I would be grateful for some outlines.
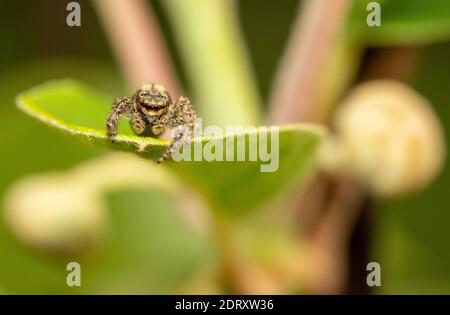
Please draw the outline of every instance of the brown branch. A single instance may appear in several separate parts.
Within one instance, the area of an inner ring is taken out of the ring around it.
[[[349,270],[348,261],[350,239],[355,225],[359,217],[361,207],[365,199],[366,193],[358,183],[349,178],[340,177],[332,185],[330,197],[325,207],[325,210],[317,226],[308,237],[308,246],[310,257],[312,261],[311,268],[307,277],[307,285],[310,292],[322,294],[339,294],[345,292],[348,284],[348,274]]]
[[[176,75],[155,17],[151,9],[144,0],[95,0],[94,2],[123,73],[130,90],[134,90],[144,83],[155,82],[163,84],[169,91],[175,95],[179,95],[180,90]]]
[[[314,115],[314,107],[317,101],[317,95],[320,91],[321,74],[339,34],[351,1],[347,0],[306,0],[301,8],[287,49],[274,84],[274,89],[271,96],[269,119],[272,123],[280,123],[318,120]],[[354,197],[348,199],[342,194],[351,189],[346,185],[342,187],[330,185],[327,178],[319,177],[314,183],[302,205],[308,207],[302,214],[309,216],[312,232],[307,237],[307,246],[309,261],[305,263],[305,280],[311,292],[320,293],[337,293],[342,292],[346,276],[346,256],[345,243],[348,236],[341,231],[352,230],[348,227],[354,222],[354,215],[344,215],[345,208],[350,207],[349,211],[355,210],[359,199],[356,184]]]
[[[349,258],[353,257],[349,251],[351,239],[368,195],[361,185],[348,178],[342,177],[333,180],[323,175],[315,179],[312,186],[302,195],[300,210],[303,219],[307,220],[309,225],[304,232],[306,239],[309,261],[305,263],[306,269],[304,276],[310,291],[316,293],[344,293],[348,288],[351,276]],[[270,105],[270,121],[276,123],[318,120],[314,112],[325,64],[333,47],[350,2],[343,0],[334,1],[318,0],[308,0],[302,9],[302,15],[298,20],[275,82]],[[407,49],[398,48],[379,55],[362,70],[361,79],[385,76],[400,78],[406,77],[415,61],[415,54]]]
[[[239,245],[238,239],[235,232],[239,228],[226,218],[216,216],[214,220],[214,229],[218,246],[221,249],[220,252],[221,269],[219,273],[222,277],[221,281],[224,285],[227,294],[277,294],[281,293],[283,289],[281,284],[270,276],[266,271],[261,269],[258,265],[250,261],[242,255],[242,249]]]
[[[382,79],[387,78],[397,80],[404,81],[412,77],[416,68],[415,66],[418,60],[420,53],[420,49],[417,47],[389,47],[387,48],[376,48],[370,49],[366,56],[364,65],[359,80],[364,81],[374,79]]]
[[[356,268],[360,271],[362,266],[354,266],[352,259],[358,259],[358,264],[367,264],[357,255],[356,251],[367,251],[363,248],[353,248],[354,252],[350,252],[351,237],[358,238],[367,237],[365,229],[358,229],[357,224],[366,224],[367,222],[359,221],[363,211],[368,207],[366,203],[369,193],[363,189],[362,185],[342,175],[338,178],[334,179],[321,174],[316,180],[315,184],[309,187],[301,200],[302,212],[313,217],[313,221],[305,232],[307,238],[311,259],[309,272],[306,276],[310,290],[315,293],[346,293],[350,289],[352,293],[368,292],[362,278],[358,275],[357,283],[350,278],[354,275],[350,268]],[[379,78],[393,78],[399,80],[406,80],[413,75],[417,58],[417,50],[413,48],[390,48],[375,51],[367,55],[365,62],[360,72],[360,80],[367,80]],[[322,200],[319,204],[316,198],[328,198],[328,203]],[[362,246],[367,246],[367,242],[361,241]],[[354,231],[358,231],[361,235],[353,235]],[[325,190],[320,187],[326,186]]]
[[[295,25],[289,44],[275,81],[270,103],[269,120],[274,123],[309,121],[314,120],[313,113],[313,108],[320,82],[320,74],[339,33],[351,1],[347,0],[306,0],[300,8],[300,13]]]

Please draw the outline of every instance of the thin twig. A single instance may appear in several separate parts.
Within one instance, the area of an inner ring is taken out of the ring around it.
[[[282,286],[268,274],[259,268],[255,263],[251,262],[243,255],[236,236],[237,226],[233,225],[229,219],[218,216],[214,218],[214,229],[216,233],[216,238],[220,252],[221,270],[222,282],[224,283],[226,292],[233,294],[277,294],[282,292]]]
[[[143,0],[95,0],[94,2],[114,51],[126,80],[128,86],[130,90],[134,90],[144,83],[158,82],[164,85],[169,91],[175,95],[179,95],[180,90],[176,75],[155,17],[149,5]]]
[[[322,78],[326,64],[330,57],[337,41],[351,1],[347,0],[328,1],[324,0],[307,0],[301,8],[301,14],[295,25],[294,31],[274,85],[274,89],[271,97],[269,121],[276,123],[307,121],[316,121],[321,119],[315,116],[315,107],[320,100]],[[358,217],[360,205],[365,196],[360,186],[349,179],[339,178],[336,183],[330,183],[328,178],[319,177],[312,188],[312,194],[308,194],[306,203],[312,210],[309,214],[312,221],[312,231],[306,234],[306,243],[309,261],[304,263],[306,267],[305,280],[310,291],[316,293],[343,293],[347,282],[348,242],[354,225]]]
[[[418,60],[420,53],[419,47],[408,47],[405,46],[401,47],[374,48],[370,50],[366,57],[364,68],[361,72],[359,80],[361,81],[370,80],[376,78],[381,79],[386,78],[403,81],[412,77],[416,68],[415,66]]]
[[[360,184],[341,175],[338,179],[332,179],[322,176],[317,179],[323,184],[327,186],[328,192],[323,194],[317,187],[317,183],[308,190],[306,197],[301,203],[308,206],[317,204],[315,197],[319,192],[321,197],[326,197],[329,201],[325,205],[322,201],[319,206],[312,209],[315,213],[315,219],[310,229],[306,231],[312,262],[307,276],[309,288],[314,293],[346,293],[351,282],[350,259],[355,256],[349,253],[350,243],[350,238],[355,230],[355,226],[364,208],[364,204],[369,194]],[[360,80],[366,80],[380,78],[394,78],[398,80],[407,80],[413,74],[417,58],[417,50],[413,48],[391,48],[381,50],[369,56],[360,72]],[[360,283],[359,288],[365,287],[365,283]],[[353,293],[359,293],[358,289],[353,289]]]
[[[310,236],[308,241],[311,259],[313,268],[308,276],[308,288],[312,293],[327,294],[339,294],[345,292],[348,281],[348,254],[350,238],[355,224],[359,216],[361,206],[365,198],[366,194],[361,185],[350,178],[339,178],[333,185],[331,196],[325,208],[327,210],[323,214],[319,224]]]
[[[161,1],[165,8],[173,28],[175,38],[177,42],[192,89],[192,96],[199,114],[202,118],[204,123],[221,126],[234,125],[252,125],[259,124],[261,119],[260,104],[260,98],[247,53],[238,21],[235,1],[227,0],[165,0]]]
[[[300,9],[300,13],[295,26],[285,55],[282,61],[280,69],[275,81],[270,103],[269,121],[276,123],[307,121],[314,120],[313,113],[313,107],[316,100],[321,71],[330,53],[340,31],[351,0],[307,0]]]

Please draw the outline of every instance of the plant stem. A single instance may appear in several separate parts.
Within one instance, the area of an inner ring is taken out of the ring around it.
[[[361,72],[359,80],[362,81],[373,79],[381,79],[386,78],[403,81],[408,79],[413,76],[416,64],[421,50],[417,47],[389,47],[385,48],[372,48],[366,55],[364,67]]]
[[[302,201],[304,206],[313,208],[309,210],[315,213],[315,222],[309,232],[306,233],[309,243],[314,269],[311,270],[312,276],[309,280],[310,289],[316,293],[344,293],[348,292],[359,293],[367,289],[365,282],[361,282],[361,275],[355,275],[350,268],[362,269],[361,263],[367,264],[367,257],[361,257],[349,252],[351,237],[359,239],[363,247],[369,243],[361,238],[367,237],[367,225],[371,223],[358,220],[372,206],[366,202],[370,196],[368,192],[358,183],[349,178],[342,176],[333,179],[323,175],[318,180],[322,186],[327,186],[326,192],[313,185],[305,194],[306,198]],[[417,55],[417,50],[413,48],[387,48],[368,55],[360,71],[359,80],[381,79],[386,78],[405,80],[409,78],[413,72]],[[327,198],[327,203],[321,202],[318,207],[314,207],[317,202],[317,198]],[[366,228],[358,228],[356,224],[365,224]],[[367,248],[358,248],[355,250],[367,252]],[[358,267],[353,263],[352,259],[357,259]],[[360,235],[354,235],[354,231],[359,231]],[[358,278],[352,281],[352,276]]]
[[[336,52],[335,46],[345,20],[346,14],[351,2],[350,0],[306,0],[300,10],[289,44],[275,81],[270,103],[269,121],[276,123],[311,121],[319,120],[315,117],[314,108],[318,101],[318,97],[323,91],[320,84],[326,79],[321,76],[330,74],[325,72],[329,58]],[[346,54],[350,51],[341,46],[339,55],[334,65],[340,65],[337,69],[333,69],[334,73],[333,77],[346,75],[349,70],[343,67],[342,61],[346,61],[344,65],[351,65],[356,63]],[[334,79],[332,84],[336,84]]]
[[[360,184],[354,181],[350,178],[341,177],[332,181],[331,192],[324,211],[317,226],[308,237],[309,250],[313,268],[310,272],[307,285],[312,293],[325,294],[341,294],[345,292],[348,282],[348,274],[349,270],[348,266],[349,244],[352,233],[360,214],[360,209],[366,195]]]
[[[222,266],[221,272],[222,278],[226,291],[230,294],[278,294],[283,291],[282,285],[263,270],[260,269],[254,262],[250,262],[243,254],[236,237],[237,233],[237,222],[216,214],[214,218],[216,237],[221,256],[220,259]]]
[[[234,1],[226,0],[164,0],[163,3],[166,8],[174,30],[194,93],[193,99],[205,123],[222,126],[227,125],[254,125],[260,123],[260,100],[238,24],[235,12]]]
[[[222,266],[221,270],[222,282],[224,283],[226,291],[227,291],[233,294],[241,294],[247,291],[246,286],[243,282],[245,275],[244,275],[246,268],[241,260],[241,256],[234,238],[233,227],[227,218],[224,218],[215,214],[214,217],[214,230],[216,233],[216,239],[218,243],[218,247],[220,250],[220,259]]]
[[[104,27],[120,65],[130,91],[133,91],[145,83],[157,82],[163,84],[173,95],[179,95],[180,90],[179,85],[156,19],[151,9],[144,0],[95,0],[94,2]]]
[[[279,71],[271,98],[269,119],[276,123],[306,121],[327,122],[331,111],[356,75],[357,68],[360,62],[361,48],[343,36],[344,24],[351,1],[347,0],[328,1],[324,0],[307,0],[301,8],[290,42]],[[355,223],[359,215],[360,206],[365,196],[360,185],[348,178],[339,178],[331,182],[328,177],[322,176],[317,179],[302,201],[304,207],[310,208],[313,222],[312,230],[304,235],[309,261],[304,263],[307,271],[303,276],[311,293],[342,293],[346,289],[348,273],[348,244]]]

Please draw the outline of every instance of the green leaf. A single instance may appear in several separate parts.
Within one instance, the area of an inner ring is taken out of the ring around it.
[[[289,189],[291,185],[297,183],[306,177],[313,168],[315,154],[321,139],[321,129],[310,126],[291,125],[280,128],[279,137],[279,162],[278,169],[273,172],[261,172],[261,167],[268,164],[260,160],[254,161],[222,161],[171,163],[173,167],[197,186],[211,203],[219,208],[217,210],[235,214],[242,214],[264,205],[269,206],[268,204],[281,193]],[[251,133],[236,136],[236,144],[244,140],[247,146],[246,156],[248,159],[248,146]],[[225,139],[219,139],[215,142],[225,142]],[[261,136],[261,128],[257,136]]]
[[[107,193],[108,209],[108,220],[110,232],[101,243],[92,250],[81,255],[71,254],[60,258],[34,251],[22,244],[18,246],[17,239],[12,239],[12,235],[0,231],[0,235],[7,238],[2,240],[2,250],[6,249],[13,253],[11,257],[0,261],[0,282],[6,293],[13,294],[158,294],[176,293],[206,268],[215,261],[215,251],[209,236],[193,229],[182,217],[172,194],[152,188],[148,189],[138,189],[131,188]],[[81,262],[82,270],[82,287],[68,287],[65,281],[67,275],[66,264],[71,261]]]
[[[52,126],[67,132],[78,138],[86,139],[97,144],[114,147],[126,151],[145,151],[146,155],[154,159],[158,158],[163,152],[169,141],[147,137],[139,137],[134,135],[130,127],[126,124],[122,124],[119,129],[120,134],[118,135],[117,140],[114,144],[107,138],[105,130],[105,124],[106,118],[110,110],[114,97],[108,97],[81,83],[73,80],[67,79],[68,80],[50,81],[19,95],[16,99],[17,106],[26,113]]]
[[[181,183],[166,170],[130,154],[116,154],[107,155],[78,165],[70,171],[56,172],[24,178],[11,186],[6,195],[4,205],[5,220],[12,234],[30,246],[40,249],[40,253],[34,253],[24,248],[12,248],[15,244],[10,240],[0,242],[3,248],[9,249],[10,259],[0,261],[0,282],[11,293],[151,293],[174,293],[202,273],[204,267],[211,264],[215,258],[210,233],[193,219],[198,213],[184,209],[182,202],[186,190],[180,188]],[[76,261],[82,264],[83,284],[80,288],[68,288],[64,280],[67,275],[65,264],[70,261]],[[53,262],[50,256],[42,253],[63,255],[63,259]],[[49,198],[40,198],[43,194]],[[25,200],[33,200],[30,204]]]
[[[381,26],[377,27],[369,27],[366,20],[371,11],[367,11],[367,4],[374,1],[366,0],[359,0],[354,2],[353,8],[348,21],[347,30],[365,44],[378,46],[395,45],[422,44],[446,40],[450,38],[450,2],[442,0],[385,0],[377,1],[381,6]]]
[[[244,125],[249,124],[258,124],[261,120],[261,114],[260,99],[255,79],[252,75],[251,66],[240,31],[235,3],[225,0],[214,1],[204,0],[191,1],[177,0],[161,1],[167,11],[167,15],[173,27],[174,36],[180,50],[182,59],[192,87],[192,99],[197,106],[197,111],[207,123],[223,126],[232,123]]]
[[[448,222],[450,222],[448,178],[450,178],[450,163],[445,163],[441,173],[432,184],[423,191],[396,199],[383,201],[378,207],[373,240],[374,247],[372,260],[380,263],[382,267],[382,286],[376,291],[383,294],[450,294],[450,248]],[[418,66],[413,86],[417,90],[431,101],[445,131],[447,148],[450,147],[450,109],[448,95],[448,85],[450,81],[450,58],[450,42],[424,48],[422,60]]]
[[[248,212],[270,201],[309,174],[314,164],[314,156],[325,132],[320,126],[308,125],[287,125],[279,128],[279,149],[277,170],[273,172],[261,172],[262,165],[270,163],[258,157],[255,161],[196,161],[166,162],[167,165],[176,169],[193,183],[203,192],[215,209],[239,214]],[[20,109],[32,116],[52,126],[67,132],[74,136],[116,149],[137,152],[142,156],[154,160],[160,156],[170,141],[146,137],[134,136],[129,126],[120,126],[116,144],[106,138],[104,123],[109,111],[111,102],[115,98],[103,95],[80,83],[70,80],[49,82],[20,94],[17,98],[17,103]],[[249,137],[254,136],[261,137],[266,133],[262,127],[255,130],[213,137],[204,137],[200,140],[194,139],[192,147],[201,142],[201,150],[212,143],[217,144],[231,137],[235,138],[235,143],[245,141],[245,157],[249,158]],[[271,130],[266,134],[269,139],[277,131]]]
[[[196,230],[187,223],[172,195],[155,189],[129,189],[121,191],[117,191],[107,196],[112,224],[114,230],[104,247],[97,252],[91,263],[85,267],[85,283],[82,287],[83,293],[130,294],[157,294],[176,293],[210,266],[216,262],[215,250],[209,234]]]

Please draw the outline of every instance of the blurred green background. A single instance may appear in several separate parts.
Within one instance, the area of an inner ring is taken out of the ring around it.
[[[105,154],[105,150],[74,141],[18,111],[14,104],[14,98],[19,92],[49,79],[70,77],[79,79],[113,95],[121,95],[125,90],[119,71],[91,3],[83,0],[78,1],[82,8],[82,27],[68,28],[65,23],[67,1],[42,0],[30,1],[21,0],[0,2],[0,28],[2,33],[0,55],[0,162],[0,198],[13,182],[26,175],[56,170],[66,170],[84,160]],[[161,192],[136,190],[113,192],[108,197],[114,229],[118,232],[95,253],[81,258],[87,260],[86,283],[96,283],[81,289],[85,293],[157,293],[178,292],[180,279],[187,279],[192,269],[201,269],[211,264],[211,248],[204,236],[189,232],[183,223],[173,216],[174,207]],[[377,203],[372,215],[374,224],[370,260],[380,262],[382,269],[382,285],[375,293],[450,293],[450,199],[448,192],[450,173],[448,162],[439,177],[426,191],[410,196]],[[290,0],[276,1],[242,0],[238,2],[240,20],[263,100],[267,101],[270,86],[294,19],[299,1]],[[78,289],[65,286],[65,265],[70,258],[51,257],[22,245],[9,230],[1,216],[0,221],[0,293],[76,293]],[[450,139],[450,41],[443,40],[438,43],[423,45],[417,69],[411,84],[431,101],[445,128],[446,140]],[[187,94],[190,88],[186,79],[168,22],[158,1],[152,1]],[[150,225],[155,216],[162,216],[161,222],[167,222],[163,229]],[[165,247],[148,245],[152,242],[174,245]],[[150,214],[145,208],[150,202],[154,210]]]

